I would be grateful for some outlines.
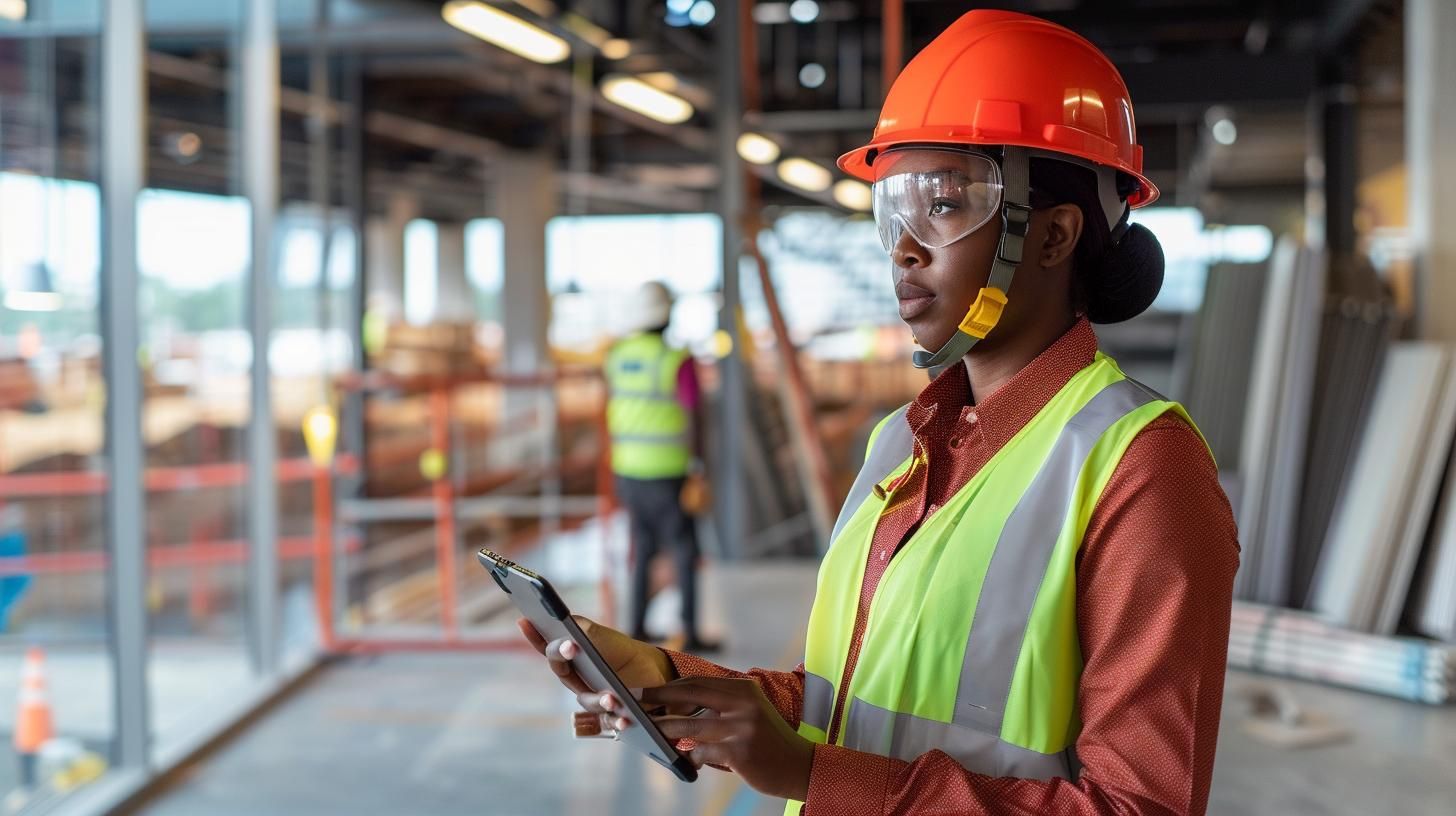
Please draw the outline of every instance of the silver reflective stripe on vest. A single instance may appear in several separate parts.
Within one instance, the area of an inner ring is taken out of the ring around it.
[[[643,444],[666,445],[670,444],[674,445],[687,444],[690,436],[685,432],[674,432],[665,434],[613,434],[611,438],[614,443],[638,443]]]
[[[610,390],[609,397],[613,399],[632,399],[665,404],[679,404],[676,395],[665,395],[660,391],[638,391],[614,388]]]
[[[901,407],[885,422],[843,504],[830,539],[830,545],[836,540],[851,518],[871,493],[875,485],[888,476],[913,453],[913,436],[905,417],[908,409],[907,405]]]
[[[997,736],[976,729],[890,711],[857,698],[850,702],[845,729],[844,746],[909,762],[933,750],[943,751],[968,770],[991,776],[1046,780],[1059,777],[1074,781],[1081,770],[1072,750],[1051,754],[1044,754],[1004,742]]]
[[[1001,533],[984,578],[967,643],[960,676],[954,722],[999,735],[1017,663],[1036,599],[1069,510],[1075,487],[1094,445],[1114,423],[1139,407],[1160,398],[1141,384],[1126,378],[1105,387],[1068,421],[1038,472],[1013,509]]]
[[[834,687],[830,680],[806,671],[804,685],[803,708],[801,720],[805,724],[826,732],[829,730],[829,725],[835,700]]]

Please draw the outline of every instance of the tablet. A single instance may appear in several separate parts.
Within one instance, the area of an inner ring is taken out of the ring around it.
[[[487,549],[481,549],[476,556],[503,591],[509,594],[513,603],[548,642],[568,637],[580,647],[580,654],[570,661],[574,669],[592,690],[599,692],[611,691],[624,706],[634,725],[620,733],[619,739],[669,769],[682,781],[693,782],[697,777],[697,770],[690,759],[678,752],[641,708],[638,702],[574,620],[561,598],[544,578]]]

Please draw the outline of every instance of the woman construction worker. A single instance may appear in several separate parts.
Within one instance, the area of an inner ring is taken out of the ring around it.
[[[1128,222],[1129,209],[1153,202],[1158,192],[1142,173],[1129,92],[1111,62],[1090,43],[1063,27],[1012,12],[972,11],[948,28],[907,66],[889,93],[871,143],[840,158],[843,171],[873,183],[874,215],[891,264],[901,314],[922,347],[914,364],[943,370],[917,398],[878,427],[819,572],[802,665],[793,671],[732,671],[692,656],[657,650],[598,625],[587,633],[649,705],[708,710],[708,716],[664,719],[660,726],[699,762],[732,770],[758,791],[790,800],[788,814],[1204,813],[1220,715],[1233,579],[1240,558],[1234,522],[1208,449],[1182,408],[1125,376],[1099,349],[1090,323],[1128,320],[1148,307],[1162,284],[1162,251],[1149,231]],[[526,624],[523,628],[563,682],[617,728],[630,728],[612,695],[591,694],[563,660],[578,652],[570,641],[546,643]]]
[[[717,646],[702,639],[697,626],[697,561],[699,553],[694,521],[683,505],[692,503],[688,493],[701,490],[701,431],[700,390],[691,353],[669,346],[663,337],[671,321],[672,298],[665,285],[654,280],[638,288],[632,306],[632,332],[609,349],[603,370],[608,387],[607,421],[611,444],[611,461],[618,497],[628,512],[634,553],[632,612],[632,637],[643,642],[651,639],[645,629],[652,563],[657,553],[673,553],[680,587],[683,648],[696,652],[713,651]]]

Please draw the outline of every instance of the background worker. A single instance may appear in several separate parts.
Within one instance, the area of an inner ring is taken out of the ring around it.
[[[701,492],[702,410],[700,389],[691,353],[669,346],[664,337],[671,320],[672,298],[664,284],[649,281],[636,292],[631,334],[615,344],[607,354],[604,371],[609,391],[607,411],[612,463],[618,496],[630,516],[634,556],[631,631],[636,640],[654,640],[645,629],[646,610],[651,596],[651,565],[657,553],[673,552],[680,586],[684,648],[690,651],[707,651],[713,645],[701,638],[697,625],[697,564],[699,553],[694,519],[684,508],[683,495]]]
[[[707,707],[714,716],[662,720],[664,734],[690,742],[693,758],[730,769],[760,792],[789,799],[789,814],[1198,814],[1206,810],[1221,707],[1233,582],[1239,559],[1237,532],[1210,453],[1184,410],[1129,379],[1100,351],[1091,323],[1127,320],[1150,306],[1162,283],[1163,256],[1152,233],[1127,221],[1130,211],[1158,195],[1142,172],[1129,95],[1115,68],[1092,44],[1059,25],[1009,12],[972,11],[947,29],[909,64],[890,90],[872,143],[841,158],[841,169],[873,183],[874,212],[904,319],[922,347],[914,363],[945,371],[877,429],[820,570],[803,663],[793,671],[736,672],[689,655],[662,652],[595,625],[587,633],[649,706]],[[570,642],[546,643],[526,624],[523,630],[586,709],[617,714],[617,700],[588,690],[565,662],[577,653]]]

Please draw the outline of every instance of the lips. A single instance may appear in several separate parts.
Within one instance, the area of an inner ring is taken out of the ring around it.
[[[924,313],[933,304],[935,297],[934,293],[921,287],[903,280],[896,283],[895,292],[899,302],[899,315],[902,320],[909,321]]]

